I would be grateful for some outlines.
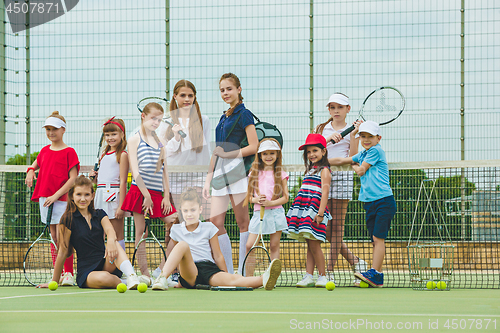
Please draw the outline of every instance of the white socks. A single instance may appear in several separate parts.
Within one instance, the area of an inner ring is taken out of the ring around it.
[[[248,230],[247,232],[240,233],[239,255],[238,273],[241,275],[242,273],[242,267],[246,254],[246,245],[248,238],[249,234]]]
[[[126,261],[123,261],[119,268],[122,273],[127,277],[135,273],[134,269],[129,260],[124,260]]]
[[[226,262],[227,270],[228,273],[233,274],[234,270],[232,258],[232,251],[231,242],[227,233],[222,235],[218,236],[218,239],[222,254],[223,254],[225,262]]]
[[[125,243],[124,239],[120,240],[119,239],[118,243],[123,249],[123,250],[127,251],[125,249]]]

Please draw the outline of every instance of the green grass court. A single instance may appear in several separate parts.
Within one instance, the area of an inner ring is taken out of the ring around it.
[[[174,289],[164,292],[154,292],[149,289],[144,295],[132,290],[120,295],[116,290],[91,290],[74,287],[61,287],[55,292],[26,287],[0,287],[0,320],[2,332],[97,332],[108,330],[123,332],[139,332],[159,330],[166,332],[174,330],[178,332],[274,332],[297,331],[347,331],[360,332],[383,331],[426,332],[491,332],[500,331],[500,290],[485,290],[453,289],[449,292],[427,291],[415,291],[409,288],[369,288],[339,287],[330,293],[325,289],[278,288],[270,293],[262,289],[238,292]]]

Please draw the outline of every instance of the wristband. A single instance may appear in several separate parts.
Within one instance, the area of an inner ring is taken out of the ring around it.
[[[35,172],[35,168],[33,167],[28,167],[26,171],[27,174],[30,170],[34,170],[32,171]]]

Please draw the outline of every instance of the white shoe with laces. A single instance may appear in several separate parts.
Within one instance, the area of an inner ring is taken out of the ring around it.
[[[278,259],[274,259],[266,270],[262,276],[263,280],[263,287],[267,290],[271,290],[275,287],[277,280],[279,277],[281,273],[281,261]]]
[[[72,273],[67,272],[65,273],[64,273],[61,284],[59,285],[64,286],[74,286],[75,282],[74,283],[74,278]]]
[[[141,283],[138,277],[135,273],[133,273],[127,277],[127,289],[130,290],[136,290],[139,283]]]
[[[140,283],[144,283],[148,286],[146,287],[150,287],[153,282],[153,279],[151,277],[144,275],[140,275],[142,276],[138,276]]]
[[[161,275],[157,277],[152,286],[152,290],[160,290],[164,291],[169,289],[167,288],[169,288],[167,279],[162,275]]]
[[[320,288],[325,288],[328,281],[326,277],[327,276],[322,276],[320,275],[317,280],[315,284],[315,287]]]
[[[316,286],[315,285],[313,278],[310,275],[306,274],[301,281],[299,281],[296,285],[296,287],[303,288],[312,287]]]

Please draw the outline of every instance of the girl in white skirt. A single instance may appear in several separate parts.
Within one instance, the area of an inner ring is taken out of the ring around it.
[[[118,242],[125,251],[124,230],[124,218],[125,214],[130,215],[128,212],[124,212],[121,207],[125,197],[127,189],[127,182],[129,167],[128,155],[125,149],[127,145],[125,127],[123,120],[113,117],[103,124],[103,139],[107,143],[101,155],[99,172],[93,170],[88,174],[92,177],[98,176],[93,181],[97,180],[97,188],[94,203],[96,209],[101,209],[105,211],[115,231]]]
[[[289,196],[287,183],[289,176],[283,169],[282,164],[282,154],[280,145],[275,139],[267,138],[261,141],[249,174],[249,182],[247,194],[244,204],[246,206],[249,202],[254,204],[254,214],[250,221],[249,230],[249,236],[246,245],[246,254],[250,250],[259,234],[260,226],[260,210],[261,206],[265,207],[265,212],[263,220],[262,231],[262,235],[270,235],[270,254],[271,260],[275,259],[279,259],[280,239],[282,231],[287,230],[287,222],[284,209],[282,205],[288,202]]]

